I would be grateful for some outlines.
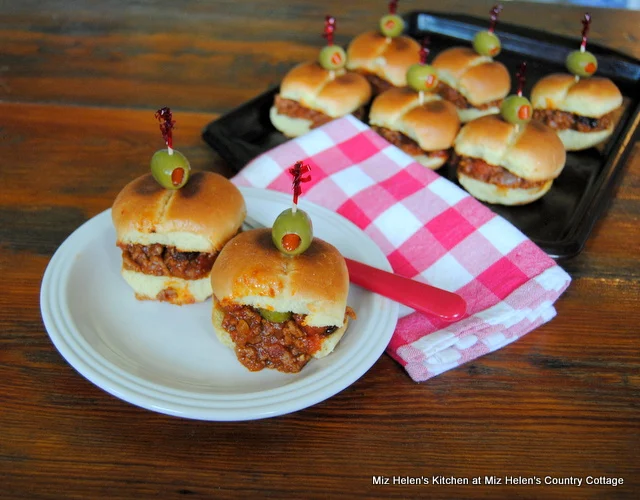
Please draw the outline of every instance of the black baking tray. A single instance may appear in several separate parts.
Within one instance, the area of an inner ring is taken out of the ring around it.
[[[594,225],[608,206],[628,156],[638,136],[640,117],[640,61],[610,49],[589,43],[589,50],[598,57],[598,75],[611,78],[620,89],[625,99],[622,111],[613,134],[604,145],[579,152],[568,152],[565,168],[550,190],[542,199],[527,205],[514,207],[487,205],[494,211],[512,223],[553,258],[562,259],[574,256],[582,250]],[[203,138],[233,168],[238,171],[260,154],[288,140],[270,124],[269,112],[279,88],[272,88],[207,125],[203,131]],[[527,82],[523,93],[528,95],[534,83],[548,73],[565,71],[564,62],[567,52],[580,46],[578,37],[572,39],[500,22],[496,31],[501,40],[503,49],[497,59],[504,63],[513,75],[522,61],[527,61]],[[413,12],[405,16],[408,35],[420,39],[426,35],[430,35],[432,56],[444,49],[456,45],[469,45],[476,32],[486,28],[486,20],[469,16],[423,12]],[[454,169],[446,166],[436,172],[457,184]],[[580,26],[577,18],[577,33]]]

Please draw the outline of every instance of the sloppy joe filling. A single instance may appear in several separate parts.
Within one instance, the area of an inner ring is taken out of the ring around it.
[[[300,371],[317,351],[321,348],[323,340],[342,326],[314,327],[304,325],[306,315],[293,314],[289,320],[280,323],[269,321],[262,317],[256,309],[250,306],[232,304],[224,306],[218,304],[225,314],[221,325],[230,335],[235,345],[235,351],[238,359],[249,371],[258,371],[268,367],[286,373],[296,373]],[[355,318],[355,314],[351,308],[347,307],[345,317]]]
[[[415,141],[401,132],[392,130],[384,127],[372,126],[372,129],[384,138],[390,143],[412,156],[424,155],[433,158],[438,157],[448,159],[449,155],[449,150],[426,151],[421,148],[416,141]]]
[[[298,118],[308,120],[311,122],[310,128],[316,128],[334,119],[333,118],[320,111],[314,110],[301,105],[300,103],[294,100],[283,98],[277,93],[274,104],[279,114],[285,115],[294,118]],[[364,114],[364,108],[362,107],[352,113],[358,118],[363,118]]]
[[[535,109],[533,113],[533,119],[541,122],[557,130],[562,130],[571,129],[580,132],[592,132],[604,130],[609,128],[613,121],[613,112],[606,114],[599,118],[594,118],[582,116],[574,113],[552,109]]]
[[[206,277],[210,272],[218,253],[190,252],[183,252],[176,249],[176,247],[157,244],[146,245],[138,244],[118,244],[122,251],[124,269],[155,276],[167,276],[180,278],[188,280],[194,280]]]
[[[356,71],[364,76],[368,81],[372,88],[372,93],[374,96],[382,93],[389,89],[396,88],[392,83],[384,79],[373,73],[368,72],[363,70]]]
[[[457,156],[454,163],[457,164],[457,171],[462,173],[477,180],[502,187],[528,189],[537,187],[541,187],[548,181],[529,181],[513,174],[503,167],[490,164],[481,159],[463,156]]]
[[[470,103],[462,94],[447,84],[441,81],[439,81],[435,91],[441,97],[455,105],[458,108],[463,110],[474,108],[480,110],[485,110],[494,107],[500,107],[503,99],[499,99],[475,106]]]

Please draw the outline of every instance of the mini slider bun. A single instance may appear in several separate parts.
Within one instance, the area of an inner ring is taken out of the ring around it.
[[[424,153],[411,154],[418,162],[431,169],[436,169],[442,166],[448,159],[448,154],[443,155],[429,156],[429,152],[449,150],[460,128],[460,123],[455,106],[432,93],[424,93],[424,99],[421,105],[419,93],[410,88],[389,89],[374,99],[369,116],[369,123],[375,127],[380,127],[403,134],[415,142]]]
[[[362,34],[353,39],[347,48],[347,69],[364,73],[374,75],[396,87],[403,87],[407,85],[406,74],[410,66],[419,62],[419,56],[420,44],[415,40],[407,36],[387,37],[378,31],[370,31]]]
[[[623,101],[622,95],[618,88],[610,79],[601,77],[579,78],[566,73],[558,73],[549,75],[539,80],[532,89],[531,100],[534,111],[534,117],[543,116],[543,112],[547,110],[555,110],[598,120],[620,107]],[[604,141],[612,134],[614,126],[613,120],[608,119],[606,128],[594,131],[581,132],[572,128],[558,129],[557,133],[568,151],[587,149]]]
[[[566,154],[562,143],[551,128],[533,120],[520,126],[510,123],[495,115],[479,118],[463,126],[453,146],[458,157],[458,181],[473,197],[486,202],[507,205],[519,205],[532,202],[542,197],[550,189],[554,179],[560,174],[565,164]],[[477,176],[462,173],[462,161],[482,160],[486,164]],[[518,178],[523,179],[532,185],[517,186]],[[500,167],[507,171],[505,175],[494,167]],[[491,177],[482,177],[492,173]]]
[[[211,261],[228,241],[239,231],[246,214],[245,202],[239,190],[229,181],[220,175],[209,172],[195,172],[182,188],[174,190],[162,188],[151,174],[144,175],[127,184],[117,196],[112,207],[112,218],[117,238],[116,244],[123,250],[122,275],[140,300],[159,300],[181,305],[205,300],[211,295],[210,274]],[[194,259],[203,258],[209,265],[193,262],[201,270],[194,275],[193,268],[187,274],[171,270],[184,265],[184,259]],[[179,253],[167,265],[168,254],[172,249]],[[158,250],[159,254],[153,254],[152,248]]]
[[[271,229],[256,229],[241,233],[231,240],[224,248],[215,262],[211,276],[214,304],[212,320],[216,335],[223,344],[232,348],[237,347],[231,335],[223,326],[225,307],[241,305],[272,311],[306,315],[304,325],[311,327],[334,327],[329,335],[322,335],[318,348],[312,355],[318,359],[331,353],[347,329],[347,299],[349,287],[349,276],[344,258],[335,247],[317,237],[313,239],[310,246],[302,253],[293,257],[283,254],[273,245]]]
[[[494,60],[488,56],[481,55],[471,48],[463,47],[453,47],[440,52],[433,61],[432,66],[437,69],[438,78],[442,82],[438,91],[445,99],[449,99],[450,91],[442,86],[443,83],[462,96],[472,107],[456,105],[461,122],[468,122],[481,116],[499,113],[500,107],[499,101],[505,98],[509,92],[511,84],[509,72],[503,64]],[[463,100],[458,97],[457,101],[462,104]]]
[[[296,137],[327,121],[355,112],[369,101],[371,96],[371,89],[369,84],[363,76],[352,72],[347,72],[343,69],[332,71],[323,68],[316,62],[306,62],[295,67],[286,75],[281,84],[279,94],[274,105],[270,111],[270,118],[273,125],[285,135],[289,137]],[[320,122],[314,121],[320,115]]]

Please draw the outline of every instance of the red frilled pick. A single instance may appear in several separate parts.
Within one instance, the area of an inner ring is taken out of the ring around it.
[[[169,107],[164,107],[160,109],[155,113],[156,120],[157,118],[160,123],[160,129],[164,140],[168,148],[172,150],[172,129],[174,128],[175,122],[172,118],[172,113]]]
[[[330,15],[327,15],[325,19],[325,26],[323,34],[323,37],[327,39],[327,43],[329,46],[333,45],[334,34],[336,27],[336,18]]]
[[[311,181],[311,175],[303,175],[309,173],[311,169],[309,165],[305,164],[301,161],[297,161],[288,171],[293,177],[292,185],[293,189],[293,203],[297,205],[298,198],[302,191],[300,184],[303,183]]]
[[[488,30],[490,33],[494,33],[495,27],[500,13],[503,8],[502,4],[497,4],[491,9],[490,14],[490,25]]]

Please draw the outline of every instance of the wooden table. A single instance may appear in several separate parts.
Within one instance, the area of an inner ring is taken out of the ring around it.
[[[0,3],[0,272],[4,291],[0,298],[0,498],[170,498],[186,496],[197,498],[402,498],[421,497],[636,498],[640,490],[639,432],[640,356],[638,337],[640,326],[640,155],[636,144],[608,213],[596,226],[584,252],[564,264],[574,282],[557,303],[557,318],[514,344],[420,385],[411,381],[399,365],[385,355],[356,383],[332,398],[307,409],[281,417],[251,422],[221,423],[186,420],[149,412],[112,397],[80,376],[54,348],[44,328],[38,304],[41,277],[53,252],[77,226],[109,207],[118,191],[127,181],[147,171],[149,158],[159,141],[152,111],[170,104],[181,121],[175,135],[194,168],[233,173],[199,137],[206,123],[278,82],[292,64],[315,56],[321,41],[318,31],[325,13],[339,17],[339,44],[375,25],[387,2],[327,0],[182,2],[26,0]],[[535,486],[375,485],[372,477],[394,477],[607,477],[624,479],[621,486]],[[507,2],[503,20],[575,37],[583,9]],[[640,58],[640,13],[594,10],[593,40]],[[485,16],[491,1],[401,1],[399,10],[448,10]]]

